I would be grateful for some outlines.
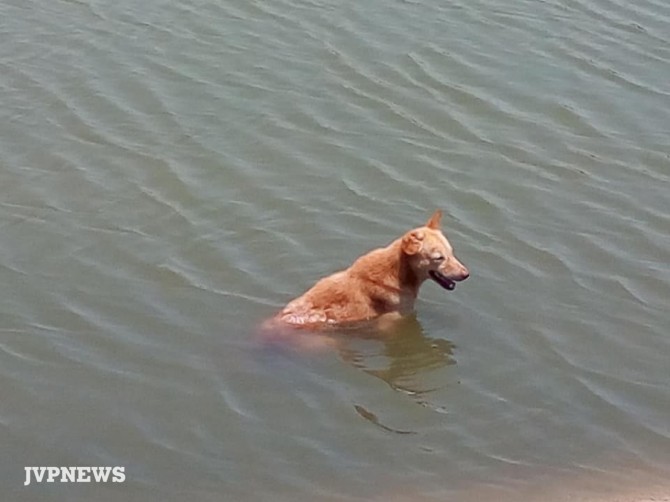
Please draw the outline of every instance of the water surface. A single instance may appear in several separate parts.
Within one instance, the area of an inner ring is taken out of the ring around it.
[[[599,497],[623,489],[651,490],[670,474],[670,107],[670,7],[657,0],[504,1],[191,1],[0,0],[0,364],[2,459],[0,484],[7,500],[275,500],[297,501],[557,499],[577,492]],[[257,345],[255,325],[321,277],[426,220],[435,208],[443,208],[446,233],[473,277],[449,293],[430,283],[422,288],[416,314],[385,341],[351,337],[340,350],[309,355]],[[101,485],[48,484],[23,488],[24,466],[125,465],[126,483]]]

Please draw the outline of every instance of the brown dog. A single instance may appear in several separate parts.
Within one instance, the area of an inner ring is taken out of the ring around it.
[[[390,314],[398,317],[412,312],[420,286],[429,277],[447,290],[454,290],[456,282],[469,278],[468,269],[454,256],[452,247],[440,229],[441,211],[437,210],[424,226],[413,229],[384,248],[376,249],[358,258],[349,268],[322,279],[301,296],[290,302],[273,318],[272,322],[294,327],[315,329],[339,326],[371,320]]]

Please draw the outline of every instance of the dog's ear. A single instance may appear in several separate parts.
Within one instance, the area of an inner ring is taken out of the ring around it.
[[[435,230],[439,230],[440,228],[440,223],[442,215],[442,211],[438,209],[433,214],[428,221],[425,226],[431,229]]]
[[[402,251],[407,255],[412,255],[416,254],[421,250],[423,243],[424,236],[424,232],[417,230],[413,230],[405,235],[402,240],[401,247]]]

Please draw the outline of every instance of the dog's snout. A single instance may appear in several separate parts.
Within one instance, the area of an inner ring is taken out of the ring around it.
[[[460,268],[458,275],[458,279],[456,280],[463,281],[469,278],[470,274],[469,270],[466,266],[459,262]]]

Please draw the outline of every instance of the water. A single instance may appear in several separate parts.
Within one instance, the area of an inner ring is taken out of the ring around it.
[[[321,501],[568,500],[670,493],[670,315],[670,8],[659,0],[491,1],[446,2],[208,1],[1,0],[0,9],[0,419],[3,455],[0,472],[3,500],[237,500]],[[429,283],[421,291],[416,313],[387,341],[353,337],[338,351],[307,355],[257,344],[254,326],[318,279],[424,221],[435,208],[444,208],[447,234],[473,277],[451,294]],[[126,483],[24,485],[24,466],[125,466]]]

